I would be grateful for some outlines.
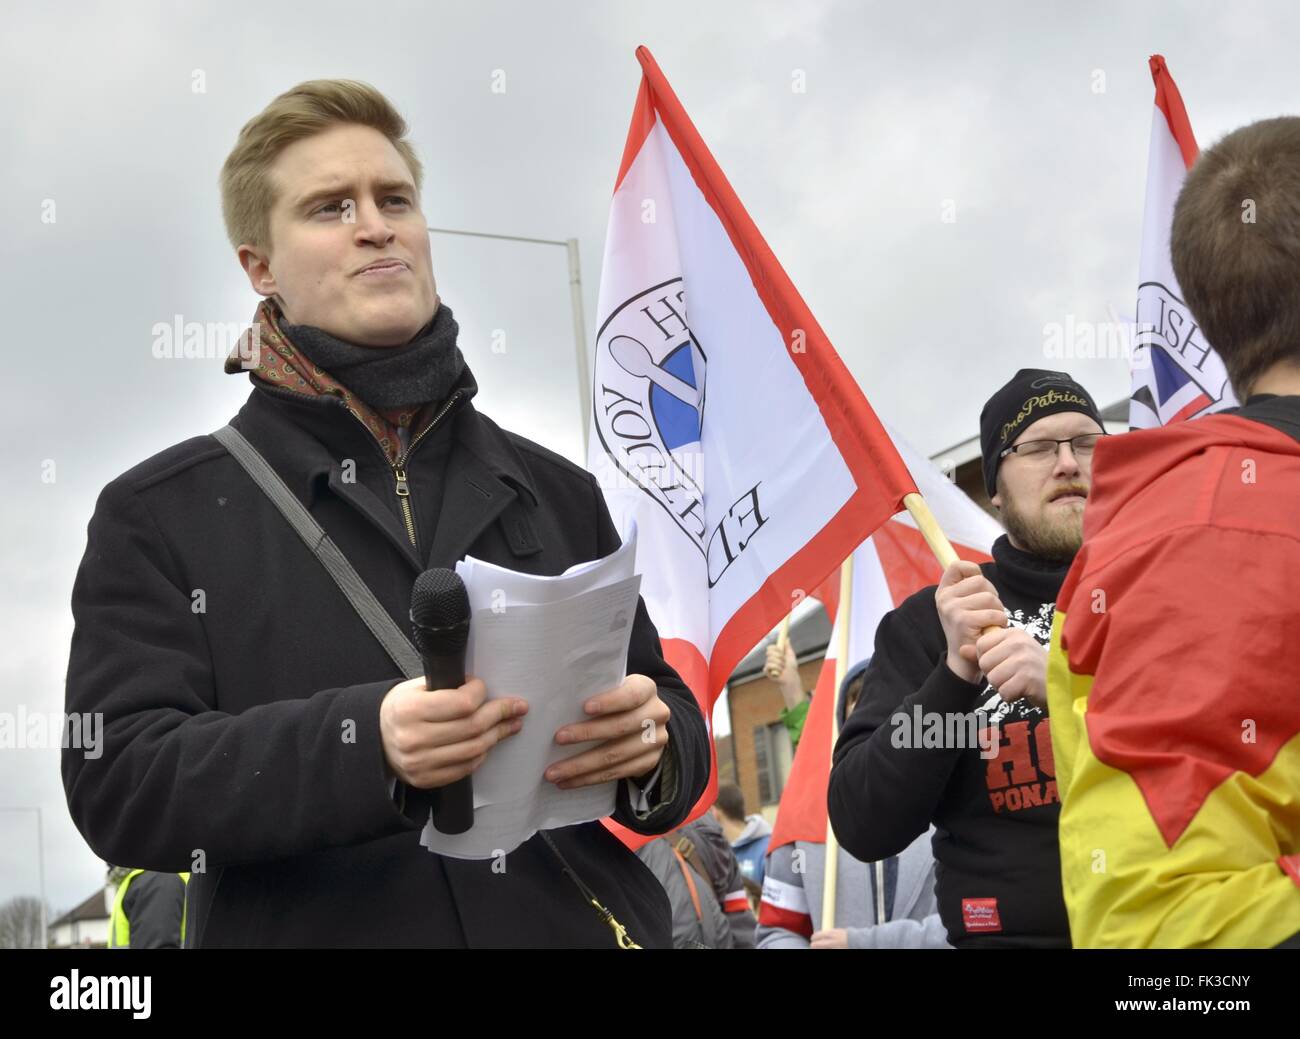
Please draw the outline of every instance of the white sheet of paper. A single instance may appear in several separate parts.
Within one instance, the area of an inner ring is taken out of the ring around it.
[[[560,727],[587,719],[582,705],[589,697],[617,686],[626,678],[627,652],[639,594],[640,577],[634,574],[636,532],[633,528],[623,545],[609,557],[575,566],[561,575],[546,578],[523,574],[470,558],[455,567],[466,584],[472,613],[465,672],[485,681],[489,699],[516,695],[529,703],[522,730],[495,747],[473,776],[475,824],[463,835],[446,835],[427,822],[419,842],[432,852],[454,857],[480,859],[509,853],[539,830],[577,824],[612,814],[619,781],[565,792],[542,777],[547,766],[590,748],[594,743],[558,745],[553,736]]]

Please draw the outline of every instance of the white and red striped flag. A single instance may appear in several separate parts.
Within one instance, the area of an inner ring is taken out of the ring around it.
[[[781,800],[768,852],[794,841],[824,843],[827,832],[827,797],[832,748],[833,709],[839,696],[836,683],[839,634],[843,615],[838,608],[838,573],[813,593],[823,604],[834,622],[829,644]],[[908,513],[902,513],[885,524],[854,553],[846,670],[873,655],[875,632],[883,616],[917,591],[938,582],[942,569]],[[931,509],[959,557],[979,563],[989,561],[992,543],[1001,532],[999,525],[932,464],[895,433],[892,438]],[[808,906],[803,890],[770,877],[765,878],[759,922],[810,936],[822,906]]]
[[[614,521],[625,535],[636,523],[642,593],[670,662],[699,699],[706,718],[736,664],[788,613],[799,594],[816,586],[882,523],[899,510],[903,496],[916,487],[868,402],[738,199],[651,55],[643,46],[636,51],[643,75],[613,196],[599,298],[589,465],[600,481]],[[713,803],[715,777],[691,817]]]
[[[1237,405],[1222,361],[1212,348],[1184,302],[1171,265],[1170,246],[1173,213],[1186,173],[1199,153],[1180,93],[1160,54],[1148,59],[1156,90],[1150,142],[1139,279],[1129,421],[1132,428],[1153,428]]]

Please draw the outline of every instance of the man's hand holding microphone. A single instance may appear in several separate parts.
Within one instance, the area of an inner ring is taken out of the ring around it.
[[[460,577],[451,570],[436,567],[421,574],[413,586],[410,616],[414,646],[419,653],[425,674],[394,685],[380,703],[380,731],[386,762],[399,781],[418,792],[416,800],[429,805],[435,827],[445,834],[461,834],[472,828],[474,811],[471,776],[497,744],[522,730],[529,704],[515,695],[489,700],[485,683],[464,673],[471,614],[467,591]],[[583,706],[588,720],[559,728],[553,738],[557,744],[599,743],[548,767],[544,778],[564,790],[629,778],[644,780],[656,770],[668,740],[667,723],[671,714],[650,677],[633,674],[616,687],[589,698]]]

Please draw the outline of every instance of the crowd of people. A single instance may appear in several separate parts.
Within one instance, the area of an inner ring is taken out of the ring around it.
[[[829,817],[840,845],[833,926],[823,927],[824,845],[795,842],[767,849],[755,947],[1300,947],[1300,697],[1288,661],[1300,639],[1300,527],[1300,118],[1277,118],[1240,128],[1199,157],[1178,200],[1171,237],[1173,264],[1190,309],[1225,363],[1240,406],[1160,429],[1108,437],[1089,391],[1064,372],[1021,369],[986,402],[979,421],[984,482],[1004,528],[986,565],[958,562],[882,619],[872,652],[845,680],[828,794]],[[918,709],[921,717],[977,723],[941,725],[945,739],[898,738]],[[757,815],[734,838],[735,854],[751,862]],[[735,789],[721,791],[713,813],[736,826]],[[787,695],[783,716],[795,737],[805,711]],[[768,653],[790,686],[793,662]]]
[[[1174,214],[1171,256],[1189,308],[1227,367],[1239,408],[1154,430],[1108,436],[1091,393],[1067,372],[1023,367],[986,401],[979,419],[984,483],[1004,528],[986,564],[958,561],[882,619],[869,660],[854,662],[842,686],[826,807],[838,844],[833,912],[823,915],[828,847],[812,840],[773,844],[769,825],[725,785],[706,814],[686,822],[708,785],[709,731],[691,691],[669,665],[643,603],[636,611],[625,683],[586,702],[587,721],[558,729],[553,741],[593,748],[555,761],[541,778],[563,789],[613,783],[617,823],[650,839],[636,857],[597,821],[540,832],[496,863],[429,855],[418,839],[429,815],[424,794],[468,776],[524,723],[525,700],[488,696],[478,680],[431,696],[422,678],[394,683],[389,649],[361,625],[403,614],[415,573],[465,557],[552,574],[613,551],[619,539],[594,476],[479,414],[451,312],[437,297],[416,161],[399,115],[373,87],[349,81],[310,81],[281,96],[244,128],[221,176],[227,231],[259,304],[260,355],[250,396],[223,440],[196,436],[141,463],[104,488],[74,589],[67,710],[105,715],[105,754],[94,758],[64,750],[63,777],[72,819],[102,858],[135,866],[116,908],[163,904],[190,946],[867,948],[1300,945],[1300,702],[1290,664],[1300,627],[1300,118],[1267,119],[1226,136],[1191,168]],[[317,550],[331,539],[375,594],[369,614],[341,598]],[[795,689],[782,717],[797,742],[808,705]],[[159,885],[140,871],[187,871],[199,851],[206,867]],[[939,740],[898,719],[938,720]],[[254,458],[281,481],[253,486]],[[345,193],[356,219],[334,219]],[[356,463],[356,480],[341,477],[339,458]]]

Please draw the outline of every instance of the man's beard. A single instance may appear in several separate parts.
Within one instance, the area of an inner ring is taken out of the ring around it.
[[[1034,523],[1016,509],[1005,494],[1000,516],[1003,525],[1012,540],[1030,554],[1050,561],[1066,563],[1072,561],[1082,544],[1083,509],[1068,508],[1055,518],[1045,511]]]

